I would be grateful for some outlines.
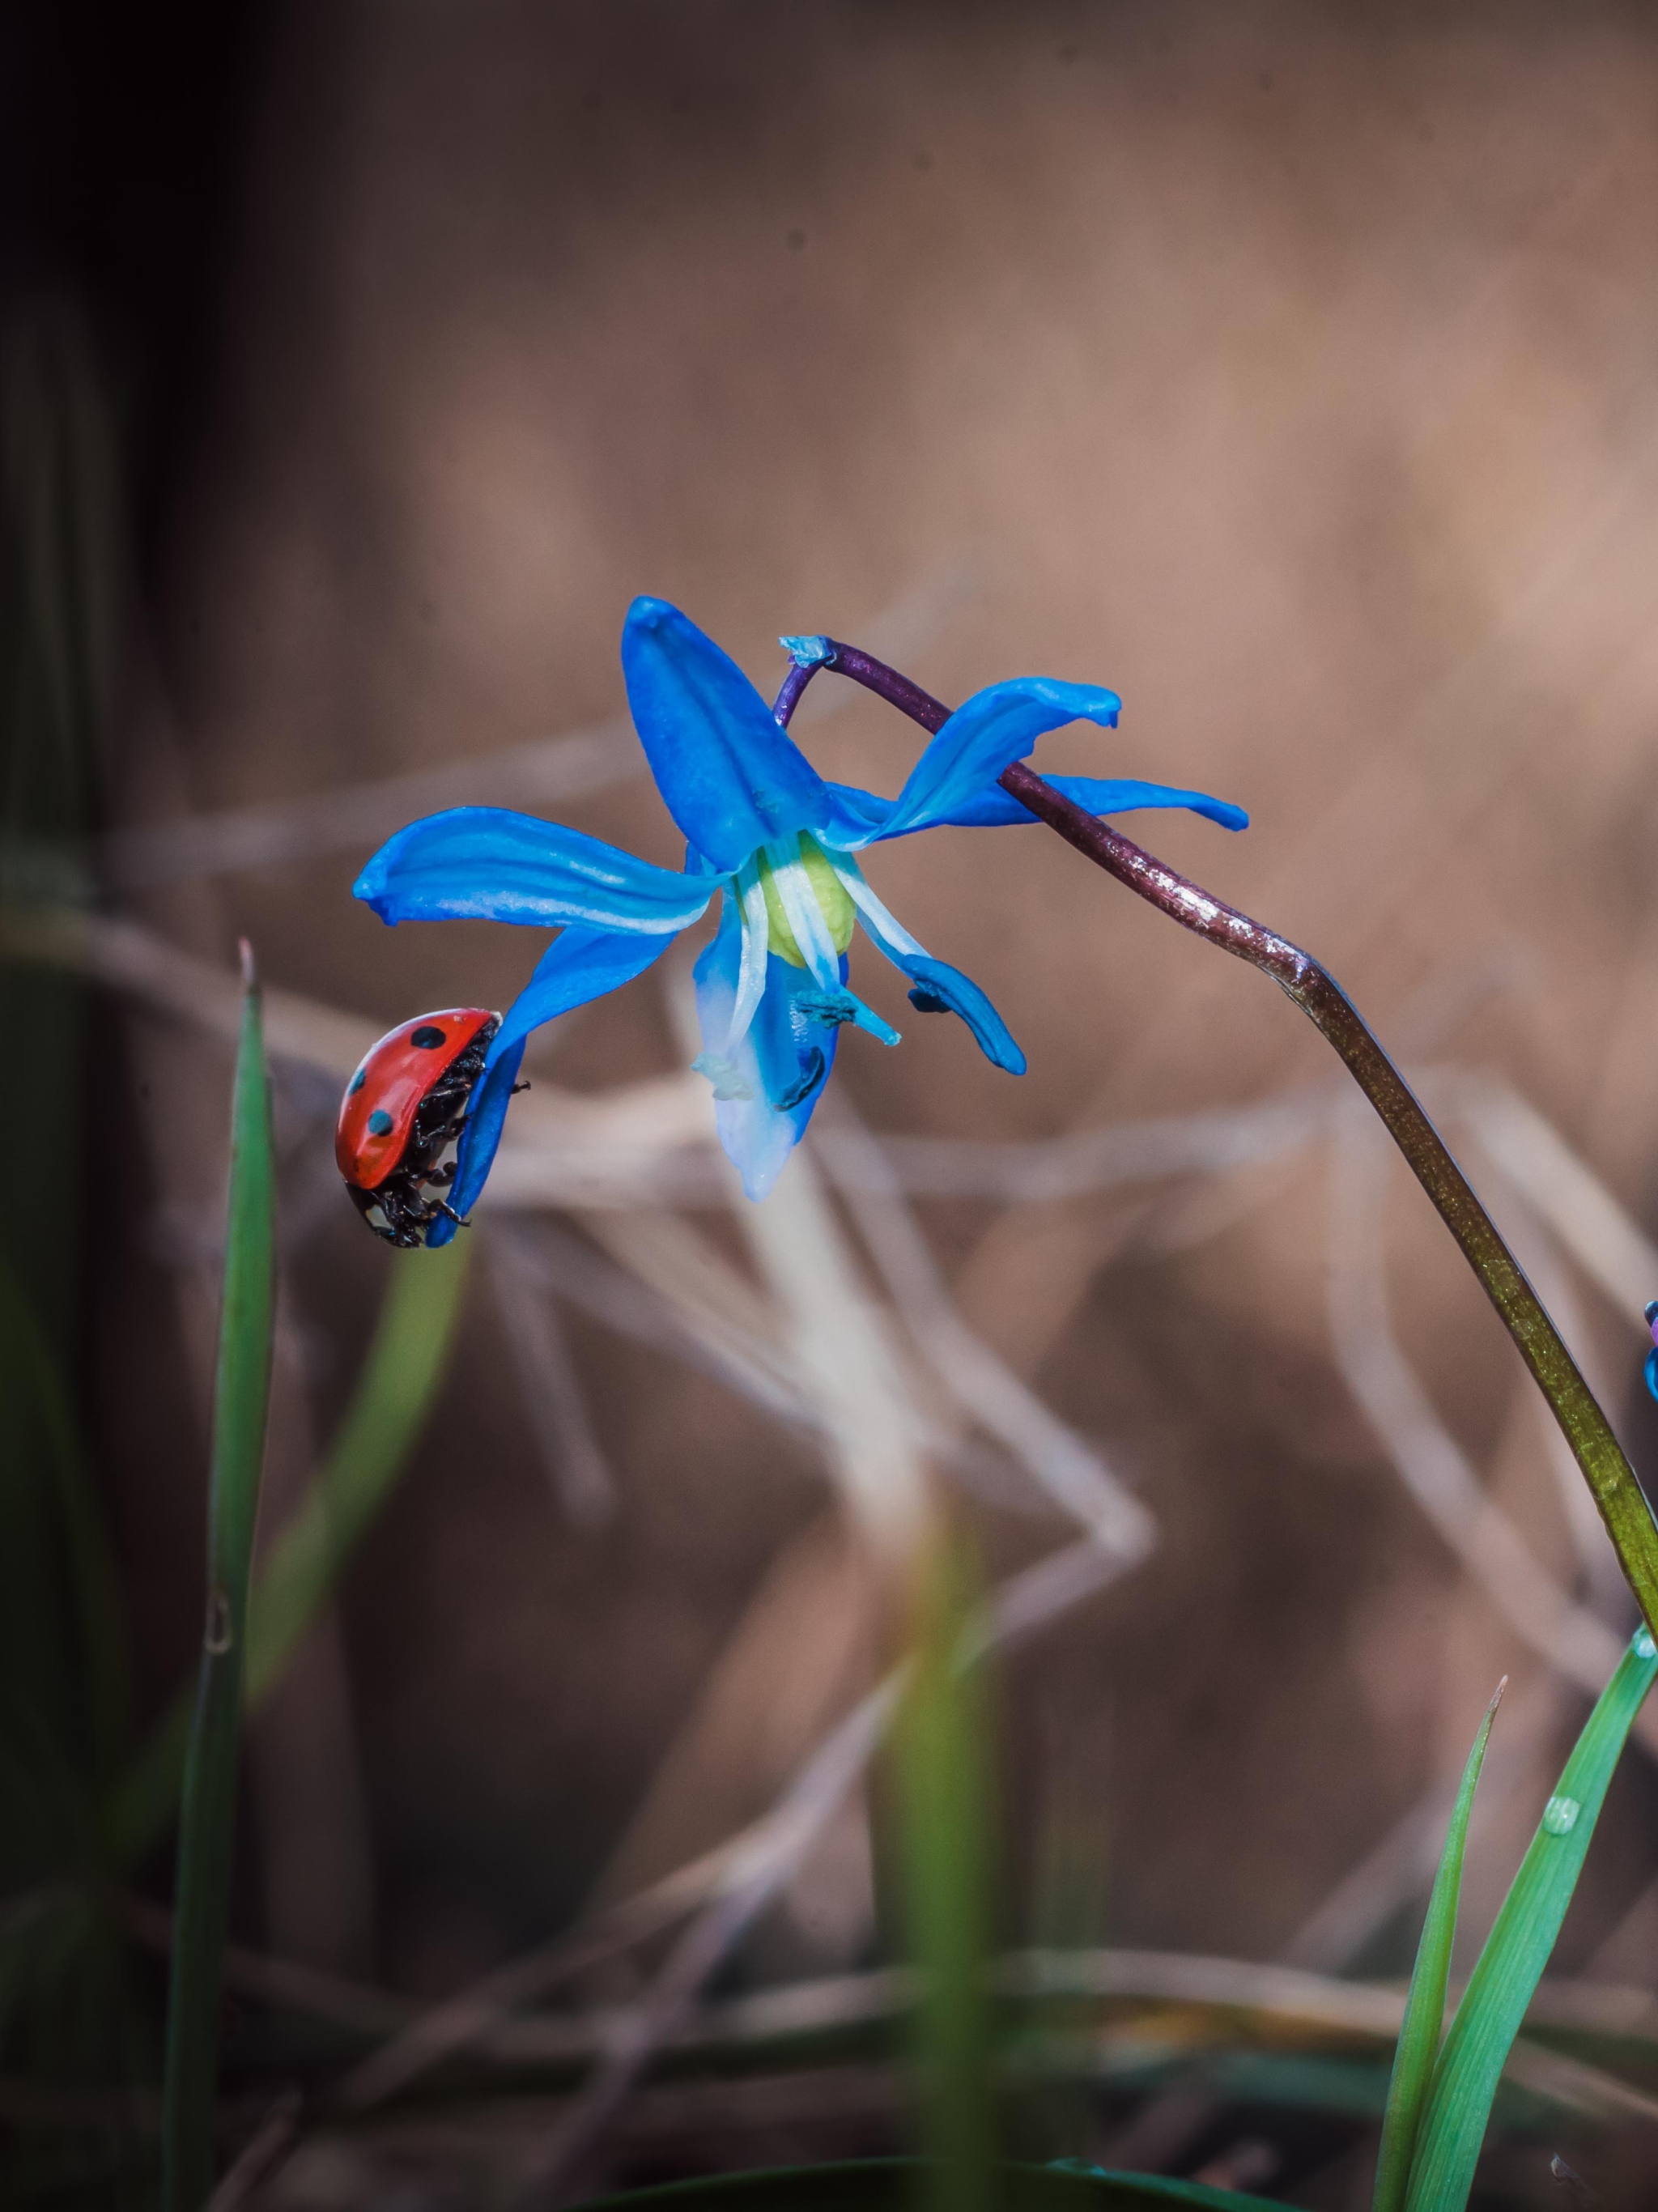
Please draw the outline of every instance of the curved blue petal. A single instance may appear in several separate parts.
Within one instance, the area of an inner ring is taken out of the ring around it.
[[[1181,808],[1193,811],[1235,831],[1248,827],[1248,816],[1243,809],[1205,793],[1130,779],[1102,779],[1076,776],[1047,776],[1046,782],[1095,817],[1145,809]],[[932,816],[925,826],[1005,826],[1035,822],[1038,818],[994,781],[944,817]],[[880,836],[905,835],[908,830],[881,830]]]
[[[728,1042],[740,963],[742,933],[736,902],[727,898],[720,931],[694,969],[699,1018],[706,1049],[695,1064],[714,1084],[716,1126],[722,1147],[740,1173],[745,1194],[752,1200],[764,1199],[807,1126],[834,1062],[841,1021],[822,1019],[811,1002],[823,996],[812,977],[773,954],[768,957],[766,987],[748,1033],[733,1049]],[[847,962],[840,962],[843,983]]]
[[[831,805],[820,836],[825,844],[842,850],[857,849],[887,835],[886,825],[895,811],[896,801],[858,787],[833,783],[827,785]]]
[[[884,945],[882,949],[913,981],[908,998],[921,1012],[952,1012],[960,1017],[969,1027],[982,1051],[996,1066],[1015,1075],[1026,1073],[1027,1059],[986,994],[964,974],[929,956],[896,952]]]
[[[544,953],[529,982],[508,1010],[490,1047],[483,1072],[474,1089],[457,1151],[456,1174],[447,1200],[456,1213],[467,1217],[481,1193],[499,1146],[510,1097],[529,1033],[554,1018],[629,981],[659,957],[671,940],[671,935],[567,928]],[[454,1235],[456,1224],[440,1217],[428,1233],[428,1245],[446,1244]]]
[[[408,920],[478,918],[544,927],[568,923],[652,934],[677,933],[704,911],[714,887],[708,881],[666,870],[561,824],[508,810],[467,805],[428,817],[399,831],[368,860],[353,890],[389,924]]]
[[[973,696],[949,717],[920,757],[882,826],[850,840],[835,832],[835,842],[845,849],[955,819],[961,806],[993,783],[1011,763],[1029,752],[1042,734],[1078,719],[1114,726],[1121,705],[1116,694],[1101,687],[1074,684],[1042,678],[1022,678],[995,684]]]
[[[734,869],[768,841],[793,830],[816,830],[827,817],[829,800],[824,785],[739,667],[681,611],[661,599],[643,597],[635,599],[623,626],[622,659],[630,709],[661,795],[685,837],[724,872]]]
[[[898,923],[871,890],[855,861],[842,863],[841,877],[856,905],[859,922],[878,947],[911,981],[910,1000],[922,1012],[952,1011],[968,1024],[981,1048],[994,1064],[1016,1075],[1026,1072],[1027,1060],[986,994],[965,975],[928,954]]]
[[[475,1087],[457,1151],[456,1174],[448,1194],[448,1205],[465,1222],[480,1195],[499,1147],[507,1109],[525,1047],[522,1036],[488,1067]],[[440,1248],[452,1240],[459,1224],[446,1215],[440,1215],[431,1224],[425,1236],[428,1248]]]

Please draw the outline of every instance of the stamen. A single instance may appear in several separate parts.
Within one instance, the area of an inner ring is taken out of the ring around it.
[[[871,933],[879,942],[900,952],[927,957],[925,948],[908,933],[871,890],[857,861],[847,854],[830,854],[830,863]]]
[[[777,895],[799,952],[815,981],[829,992],[839,990],[841,981],[839,957],[817,896],[799,855],[802,840],[797,836],[775,841],[765,848]]]
[[[901,1035],[853,994],[844,989],[835,992],[796,992],[793,1003],[801,1012],[816,1019],[839,1025],[851,1024],[890,1046],[901,1042]]]
[[[727,1053],[734,1049],[748,1032],[764,990],[769,933],[769,921],[757,855],[752,857],[738,871],[735,887],[742,914],[743,937],[738,979],[726,1042]]]
[[[756,1095],[742,1070],[728,1058],[704,1050],[689,1063],[692,1072],[701,1074],[710,1081],[715,1100],[723,1102],[751,1100]]]
[[[823,1051],[814,1048],[808,1061],[796,1082],[772,1102],[777,1111],[787,1111],[809,1097],[823,1079],[826,1065]]]

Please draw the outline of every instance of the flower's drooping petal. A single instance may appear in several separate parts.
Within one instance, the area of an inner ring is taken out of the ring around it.
[[[683,614],[663,600],[641,597],[630,607],[623,634],[622,659],[631,712],[662,796],[683,834],[724,872],[732,871],[762,845],[792,830],[817,829],[829,810],[826,787],[740,668]]]
[[[455,1212],[465,1218],[483,1189],[500,1143],[509,1100],[529,1033],[547,1022],[632,980],[660,957],[671,939],[669,935],[567,928],[544,953],[529,983],[509,1008],[494,1040],[473,1093],[458,1148],[455,1178],[447,1201]],[[441,1245],[452,1238],[456,1224],[442,1218],[428,1231],[428,1245]]]
[[[740,965],[742,928],[734,902],[727,902],[720,933],[698,961],[695,972],[699,1019],[707,1048],[694,1065],[714,1083],[716,1127],[722,1147],[738,1170],[747,1195],[756,1200],[765,1197],[807,1125],[833,1064],[841,1018],[824,1020],[815,1006],[823,995],[811,975],[774,955],[768,957],[765,990],[748,1033],[728,1054],[721,1045],[729,1034]]]
[[[842,849],[956,819],[960,806],[995,781],[1011,762],[1023,757],[1043,733],[1078,719],[1114,726],[1121,704],[1116,694],[1101,687],[1074,684],[1042,678],[1023,678],[994,685],[973,696],[944,723],[916,763],[881,828],[844,842]],[[837,822],[833,841],[842,842]]]
[[[715,881],[668,871],[556,823],[499,808],[459,807],[424,818],[398,832],[366,865],[353,890],[387,922],[471,917],[544,927],[567,923],[654,935],[676,933],[705,910]]]
[[[525,1046],[522,1036],[488,1067],[475,1087],[457,1151],[455,1177],[448,1194],[448,1205],[465,1221],[481,1193],[500,1145],[507,1114]],[[452,1241],[457,1232],[457,1221],[441,1215],[427,1230],[428,1248],[439,1248]]]
[[[1027,1060],[987,995],[969,976],[931,956],[905,953],[890,955],[896,964],[913,980],[908,999],[921,1012],[950,1012],[957,1015],[969,1027],[984,1054],[998,1066],[1016,1076],[1026,1073]]]
[[[910,1000],[922,1012],[950,1011],[965,1021],[987,1058],[1008,1073],[1023,1074],[1027,1060],[988,997],[965,975],[929,955],[892,915],[870,888],[856,862],[847,857],[837,861],[836,869],[858,908],[859,921],[878,947],[912,981]]]
[[[1095,817],[1153,808],[1184,808],[1236,831],[1248,827],[1248,817],[1242,809],[1205,793],[1129,779],[1105,779],[1055,775],[1044,778],[1049,786]],[[1002,826],[1033,823],[1039,818],[995,782],[967,799],[946,817],[935,817],[925,826]],[[885,834],[908,834],[902,830]]]

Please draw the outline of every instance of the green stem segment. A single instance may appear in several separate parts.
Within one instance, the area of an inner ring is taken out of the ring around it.
[[[183,1782],[164,2087],[163,2198],[165,2212],[200,2212],[211,2191],[220,1989],[228,1917],[238,1746],[251,1561],[264,1446],[275,1304],[275,1182],[270,1097],[264,1051],[259,996],[249,949],[244,945],[241,1032],[234,1079],[229,1192],[214,1408],[208,1511],[206,1614],[196,1698]]]
[[[1363,1018],[1328,972],[1310,955],[1175,872],[1056,791],[1022,762],[1015,763],[999,779],[1003,788],[1096,864],[1181,926],[1267,974],[1312,1021],[1343,1059],[1459,1244],[1546,1399],[1595,1499],[1625,1574],[1649,1627],[1658,1635],[1658,1524],[1612,1430],[1540,1302],[1430,1121]],[[932,732],[940,727],[951,711],[900,674],[858,649],[826,639],[831,667],[881,695]]]
[[[971,1553],[952,1531],[938,1532],[918,1560],[913,1672],[899,1714],[893,1746],[901,1823],[904,1908],[910,1952],[921,1978],[917,2055],[922,2142],[930,2160],[922,2212],[993,2212],[998,2133],[993,2082],[993,2037],[986,1970],[992,1935],[993,1795],[989,1750],[994,1736],[982,1659],[963,1662],[962,1645],[980,1593]]]

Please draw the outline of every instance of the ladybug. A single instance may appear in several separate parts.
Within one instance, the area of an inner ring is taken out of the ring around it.
[[[499,1013],[479,1008],[454,1008],[420,1016],[391,1030],[370,1048],[346,1087],[336,1129],[336,1158],[349,1195],[373,1231],[401,1249],[422,1247],[431,1222],[441,1216],[460,1221],[439,1193],[453,1180],[455,1161],[443,1157],[460,1133],[468,1102],[501,1021]]]

